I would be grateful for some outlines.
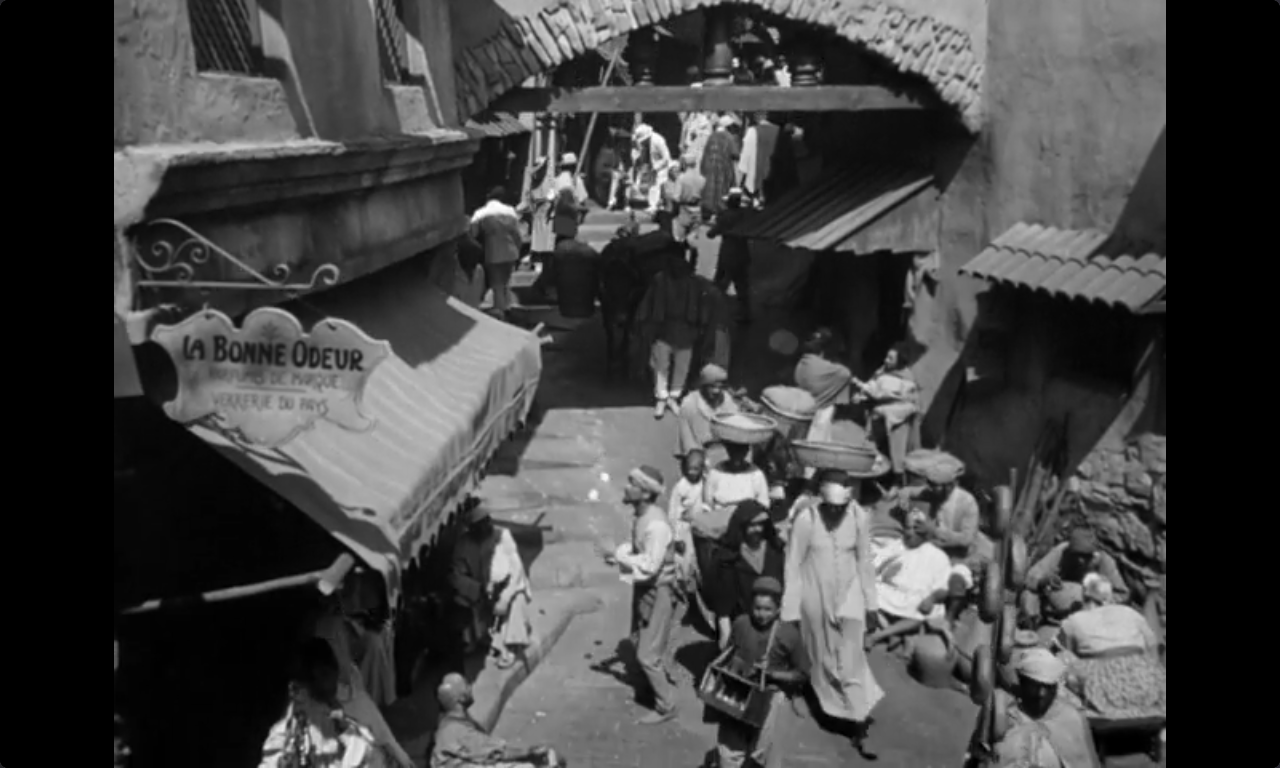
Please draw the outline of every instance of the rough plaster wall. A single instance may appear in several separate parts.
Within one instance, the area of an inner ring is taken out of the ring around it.
[[[264,10],[279,21],[287,42],[286,53],[264,46],[269,57],[287,56],[287,71],[280,73],[297,108],[304,105],[317,137],[337,141],[400,133],[400,125],[392,94],[385,88],[378,55],[373,9],[368,1],[291,3],[286,0],[272,0],[263,4]]]
[[[279,141],[297,137],[297,131],[280,83],[272,80],[197,74],[185,0],[115,0],[114,115],[115,147],[149,143],[208,141],[221,142],[245,140]]]
[[[613,38],[728,0],[510,0],[453,0],[456,74],[461,116],[472,115],[527,79],[580,56]],[[744,3],[830,31],[889,60],[898,71],[923,76],[945,102],[955,108],[971,131],[980,129],[983,119],[984,17],[982,0],[962,0],[950,3],[933,0],[821,0],[802,4],[789,0],[752,0]],[[465,6],[471,17],[463,19],[458,11]],[[943,19],[976,27],[956,26]]]
[[[936,293],[918,302],[911,328],[930,350],[915,369],[931,409],[929,424],[944,422],[958,379],[961,351],[978,317],[977,295],[986,285],[957,275],[958,269],[1010,226],[1024,220],[1066,227],[1114,228],[1124,212],[1132,231],[1164,231],[1165,0],[989,0],[985,95],[988,127],[970,150],[944,197],[940,235],[940,284]],[[960,416],[987,425],[985,429],[950,436],[949,445],[971,441],[976,454],[1007,454],[1021,447],[1026,427],[1013,414],[1041,414],[1054,404],[1035,386],[1020,386],[983,405],[965,404],[973,413]]]

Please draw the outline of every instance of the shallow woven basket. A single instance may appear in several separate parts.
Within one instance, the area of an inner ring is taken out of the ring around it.
[[[814,418],[813,414],[804,415],[785,412],[772,403],[766,400],[762,400],[762,404],[771,413],[773,418],[778,422],[779,428],[785,434],[791,434],[795,429],[809,426]]]
[[[773,439],[775,433],[778,428],[778,423],[772,418],[758,415],[738,413],[732,416],[737,420],[748,420],[754,423],[750,428],[727,423],[718,417],[711,422],[711,430],[713,435],[717,440],[734,443],[752,445],[765,443]]]
[[[794,441],[792,447],[797,459],[802,465],[819,469],[834,469],[866,475],[876,469],[880,454],[872,447],[805,441]]]

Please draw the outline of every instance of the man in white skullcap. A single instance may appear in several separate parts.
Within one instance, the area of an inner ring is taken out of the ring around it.
[[[655,503],[665,490],[665,481],[660,471],[647,465],[630,471],[624,491],[624,501],[633,509],[634,519],[631,540],[611,550],[607,545],[602,553],[606,562],[619,567],[624,582],[632,584],[634,589],[632,625],[632,639],[638,661],[654,699],[654,711],[639,721],[642,725],[657,725],[676,717],[676,704],[666,665],[678,598],[677,584],[678,578],[674,534],[665,511]]]

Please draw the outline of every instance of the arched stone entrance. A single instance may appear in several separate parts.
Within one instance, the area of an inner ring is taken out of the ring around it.
[[[963,0],[756,0],[739,3],[829,31],[890,61],[899,71],[919,76],[929,83],[942,101],[955,109],[970,130],[977,132],[982,122],[982,89],[985,4]],[[507,13],[488,38],[454,54],[459,116],[466,119],[524,81],[593,50],[604,43],[634,31],[694,11],[732,3],[727,0],[545,0],[541,3],[518,3],[523,7],[538,6],[523,13]],[[500,6],[517,5],[499,1]]]

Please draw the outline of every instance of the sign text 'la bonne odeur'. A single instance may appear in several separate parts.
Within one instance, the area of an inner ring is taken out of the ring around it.
[[[165,407],[170,418],[185,423],[216,414],[251,441],[271,448],[284,444],[322,419],[352,431],[367,431],[375,423],[360,413],[360,402],[371,372],[391,354],[388,343],[371,339],[350,322],[334,319],[321,320],[307,334],[295,316],[276,308],[262,308],[249,313],[239,330],[227,315],[208,309],[172,326],[157,327],[152,339],[166,349],[178,370],[179,388],[177,397]]]

